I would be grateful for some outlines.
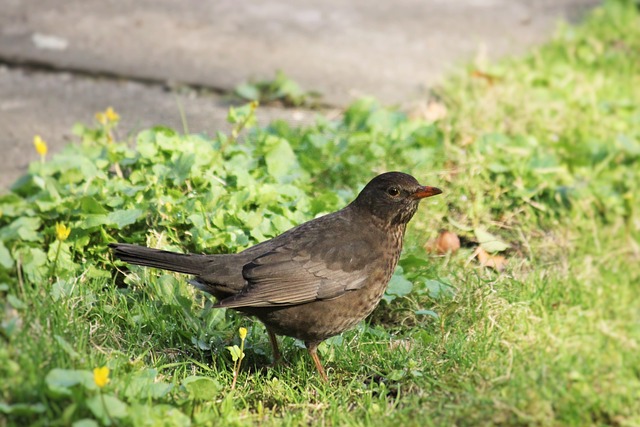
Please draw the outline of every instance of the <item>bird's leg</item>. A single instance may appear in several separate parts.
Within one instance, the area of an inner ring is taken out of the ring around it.
[[[273,362],[269,365],[272,367],[282,362],[282,356],[279,349],[277,338],[275,333],[273,332],[267,326],[267,330],[269,338],[272,348],[273,358]]]
[[[324,370],[318,355],[317,352],[317,348],[320,342],[305,342],[308,352],[315,364],[317,370],[325,382],[328,382],[328,378]]]

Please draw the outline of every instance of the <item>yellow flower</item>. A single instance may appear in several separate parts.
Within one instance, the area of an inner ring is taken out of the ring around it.
[[[99,112],[95,114],[95,117],[98,122],[103,125],[106,125],[107,121],[106,115],[104,113],[100,112]]]
[[[120,116],[116,113],[112,107],[108,107],[104,114],[105,114],[107,120],[111,122],[115,122],[119,120],[120,118]]]
[[[110,371],[108,367],[104,366],[105,367],[95,368],[93,369],[94,379],[95,384],[100,388],[103,388],[109,381],[109,373]]]
[[[47,153],[48,149],[46,142],[38,135],[36,135],[33,140],[33,144],[34,144],[36,150],[40,156],[44,158],[44,157]]]
[[[69,236],[71,229],[65,225],[61,223],[56,223],[55,228],[56,238],[60,241],[65,241]]]
[[[115,111],[112,107],[108,107],[104,112],[99,112],[95,114],[95,117],[98,122],[103,125],[106,125],[111,122],[117,122],[120,118],[120,117]]]
[[[240,327],[239,330],[239,335],[241,339],[242,340],[244,341],[247,335],[247,329],[243,327]]]

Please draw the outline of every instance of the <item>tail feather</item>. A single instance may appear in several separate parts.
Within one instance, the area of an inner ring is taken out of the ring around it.
[[[207,264],[208,255],[188,254],[182,254],[135,245],[120,243],[113,243],[108,245],[113,251],[114,255],[121,260],[131,264],[162,269],[181,273],[197,275],[202,274]]]

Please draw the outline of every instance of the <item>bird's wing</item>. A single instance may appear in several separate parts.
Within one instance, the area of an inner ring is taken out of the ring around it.
[[[369,268],[365,260],[371,256],[371,245],[363,240],[351,241],[340,244],[334,239],[311,240],[302,247],[296,244],[277,247],[246,264],[243,269],[243,274],[248,284],[242,292],[219,303],[221,307],[235,308],[240,307],[266,307],[296,305],[319,300],[335,298],[351,290],[359,289],[364,285],[369,274]]]

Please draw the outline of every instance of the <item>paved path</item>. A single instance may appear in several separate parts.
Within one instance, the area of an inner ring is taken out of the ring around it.
[[[3,0],[0,10],[0,61],[7,66],[0,67],[0,149],[7,154],[0,159],[0,191],[8,186],[36,156],[30,143],[35,132],[43,136],[56,149],[72,139],[69,132],[73,123],[91,121],[94,113],[111,105],[123,116],[122,129],[128,133],[157,123],[182,129],[177,99],[186,112],[190,131],[212,133],[225,127],[224,118],[229,104],[225,97],[237,84],[250,79],[270,79],[279,68],[306,89],[321,92],[325,103],[339,108],[358,96],[372,94],[386,103],[404,104],[424,96],[427,90],[456,65],[472,60],[480,49],[493,58],[519,52],[550,37],[559,19],[575,21],[597,0],[313,0],[139,0],[135,2],[86,0]],[[295,122],[311,120],[314,113],[300,109],[260,108],[262,120],[278,117]],[[193,92],[185,96],[166,89],[167,82],[210,88],[214,94],[203,95]]]

